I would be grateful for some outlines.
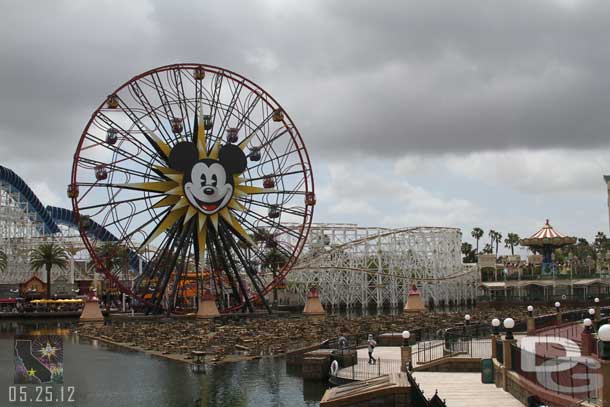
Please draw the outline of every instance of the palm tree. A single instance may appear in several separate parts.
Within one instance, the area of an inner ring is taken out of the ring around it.
[[[463,242],[461,245],[461,251],[464,256],[463,258],[463,262],[466,263],[472,263],[476,261],[476,258],[473,251],[472,246],[471,244],[467,242]]]
[[[505,246],[506,248],[510,248],[511,250],[511,254],[514,255],[514,247],[519,244],[520,238],[518,234],[514,233],[508,233],[508,237],[504,240]]]
[[[492,246],[488,243],[486,243],[482,251],[482,253],[487,254],[492,254],[493,252],[493,250]]]
[[[474,227],[471,233],[471,235],[476,241],[476,252],[477,256],[479,252],[479,242],[480,238],[484,235],[484,230],[478,227]]]
[[[0,250],[0,271],[5,271],[8,265],[8,259],[6,254],[4,251]]]
[[[115,242],[104,242],[102,245],[96,248],[96,251],[99,257],[104,261],[104,265],[107,271],[112,271],[115,269],[125,265],[127,260],[127,250],[122,246]]]
[[[498,252],[499,244],[502,240],[503,235],[499,232],[496,232],[495,237],[494,244],[495,242],[495,253],[496,257],[498,256]]]
[[[263,267],[271,270],[274,281],[277,276],[277,273],[286,263],[289,258],[276,248],[278,247],[274,247],[267,250],[261,263]],[[272,304],[274,308],[277,308],[278,302],[278,297],[277,288],[274,286],[273,291]]]
[[[63,270],[67,267],[69,260],[68,254],[64,248],[52,242],[53,243],[46,243],[31,251],[30,256],[30,266],[36,271],[40,270],[44,266],[46,270],[47,282],[47,291],[46,296],[49,300],[51,296],[51,267],[56,266]]]
[[[495,253],[497,257],[498,251],[498,246],[502,238],[502,234],[494,230],[490,230],[488,234],[490,238],[490,246],[493,248],[495,244]]]
[[[263,257],[261,261],[261,265],[264,269],[268,269],[271,271],[273,279],[277,278],[277,273],[284,265],[288,261],[288,257],[278,249],[278,244],[273,234],[263,228],[257,228],[254,233],[253,239],[257,244],[262,244],[264,248],[263,253]],[[278,302],[278,297],[277,288],[274,286],[272,294],[272,304],[273,308],[277,308]]]

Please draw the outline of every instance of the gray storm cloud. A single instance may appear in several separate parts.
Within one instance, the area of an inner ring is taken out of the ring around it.
[[[300,128],[313,157],[328,160],[338,155],[363,154],[379,157],[398,157],[408,154],[439,154],[529,148],[590,149],[607,146],[610,50],[604,45],[610,35],[610,3],[602,1],[515,1],[496,3],[484,1],[269,1],[78,1],[1,1],[0,48],[3,66],[0,72],[0,150],[4,164],[55,187],[67,183],[74,147],[90,114],[109,92],[136,74],[156,66],[179,62],[201,62],[231,68],[260,84],[281,102]]]

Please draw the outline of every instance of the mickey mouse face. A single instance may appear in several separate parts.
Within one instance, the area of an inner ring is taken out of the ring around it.
[[[231,199],[234,191],[233,176],[241,173],[245,170],[247,163],[245,155],[239,147],[229,144],[222,147],[219,152],[218,160],[209,158],[198,160],[198,153],[195,144],[188,142],[180,142],[170,151],[169,163],[170,167],[184,172],[183,187],[186,198],[192,206],[201,212],[208,215],[216,213],[225,207]]]

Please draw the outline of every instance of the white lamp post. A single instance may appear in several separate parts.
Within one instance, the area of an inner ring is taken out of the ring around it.
[[[604,324],[599,328],[598,333],[598,337],[601,342],[600,345],[600,357],[604,360],[610,360],[610,325]]]
[[[494,318],[491,322],[493,333],[494,335],[498,335],[499,333],[499,328],[501,323],[499,319],[498,318]]]
[[[503,323],[504,327],[506,330],[506,335],[505,339],[510,340],[514,339],[514,337],[512,331],[515,325],[515,321],[511,318],[506,318]]]
[[[404,330],[401,335],[403,339],[403,346],[408,346],[408,341],[410,337],[410,333],[408,330]]]
[[[411,348],[409,345],[409,340],[411,335],[409,331],[405,330],[401,334],[403,341],[403,345],[401,348],[401,371],[406,371],[407,369],[411,370]]]
[[[584,328],[585,332],[591,332],[592,326],[592,320],[588,318],[585,318],[583,321]]]
[[[532,305],[529,305],[527,308],[528,316],[531,317],[533,316],[533,312],[534,308]]]

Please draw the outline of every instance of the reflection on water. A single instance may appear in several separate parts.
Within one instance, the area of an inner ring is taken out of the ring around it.
[[[65,335],[64,346],[64,384],[76,387],[77,407],[114,406],[143,406],[191,407],[216,406],[222,407],[245,406],[318,406],[324,390],[321,383],[303,382],[299,371],[286,366],[284,358],[266,359],[208,367],[206,375],[191,373],[189,365],[150,357],[143,354],[109,346],[102,343],[67,334],[74,321],[59,321],[9,320],[0,322],[0,388],[6,389],[13,384],[13,335],[37,333]],[[8,396],[6,391],[0,397],[0,405],[7,404]]]

